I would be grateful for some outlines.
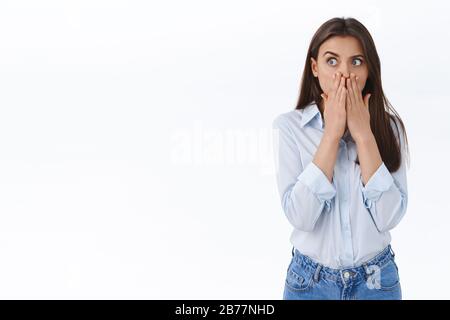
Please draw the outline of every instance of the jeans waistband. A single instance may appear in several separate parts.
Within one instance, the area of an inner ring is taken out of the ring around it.
[[[374,266],[375,266],[380,268],[396,256],[390,244],[374,257],[358,266],[337,269],[324,266],[311,258],[303,254],[293,247],[292,252],[293,260],[305,268],[314,273],[314,280],[317,281],[319,277],[324,277],[328,279],[336,281],[340,280],[344,280],[344,275],[355,280],[367,280],[367,277],[374,273]]]

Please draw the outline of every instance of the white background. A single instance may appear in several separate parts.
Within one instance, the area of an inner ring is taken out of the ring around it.
[[[401,224],[392,231],[392,242],[400,272],[404,299],[449,299],[449,227],[448,174],[450,125],[449,88],[448,2],[444,1],[221,1],[1,1],[0,7],[0,299],[110,299],[281,299],[286,269],[291,257],[290,226],[281,209],[271,159],[271,122],[277,114],[294,109],[301,75],[311,37],[321,24],[332,17],[355,17],[371,31],[381,60],[383,87],[388,98],[406,124],[412,161],[408,172],[409,208]]]

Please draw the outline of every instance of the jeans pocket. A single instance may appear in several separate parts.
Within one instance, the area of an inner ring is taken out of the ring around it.
[[[313,283],[313,278],[311,274],[300,265],[294,261],[292,261],[289,266],[287,272],[285,283],[286,287],[292,291],[302,291],[307,290],[311,288]]]
[[[380,268],[380,290],[393,290],[397,288],[400,284],[400,280],[399,275],[398,268],[394,260],[390,259],[387,263]]]

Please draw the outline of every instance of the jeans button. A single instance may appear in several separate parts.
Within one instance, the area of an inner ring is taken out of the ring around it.
[[[347,280],[348,279],[350,275],[348,271],[346,271],[344,272],[344,276]]]

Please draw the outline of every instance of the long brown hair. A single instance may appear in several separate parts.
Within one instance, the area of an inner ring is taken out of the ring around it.
[[[372,94],[369,100],[370,126],[375,138],[382,158],[386,166],[391,173],[397,171],[401,164],[401,156],[400,135],[396,120],[400,123],[409,154],[409,148],[404,124],[400,117],[383,93],[381,79],[380,60],[373,40],[370,34],[363,24],[353,18],[341,18],[337,17],[329,20],[322,24],[313,36],[309,47],[301,82],[299,98],[295,109],[302,109],[313,102],[318,102],[323,98],[319,95],[322,93],[318,78],[314,77],[311,68],[311,56],[317,61],[319,48],[323,42],[333,36],[352,36],[359,40],[363,50],[368,68],[368,77],[365,86],[362,91],[363,98],[368,93]],[[394,120],[399,138],[398,144],[390,123],[390,119]]]

